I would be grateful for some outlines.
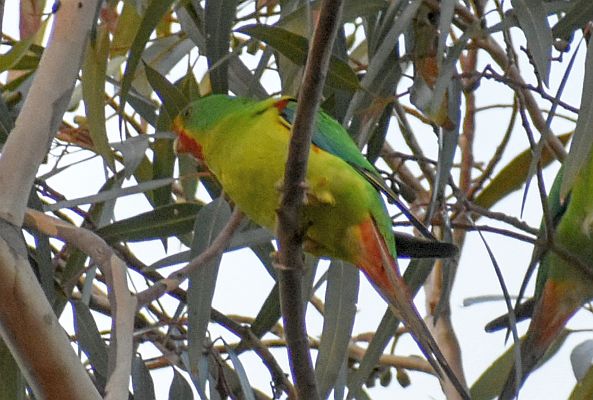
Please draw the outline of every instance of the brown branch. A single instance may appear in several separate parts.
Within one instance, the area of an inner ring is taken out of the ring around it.
[[[278,257],[279,265],[278,272],[281,307],[286,333],[291,370],[295,380],[298,396],[302,400],[319,399],[306,332],[304,303],[302,299],[302,276],[304,268],[302,248],[303,238],[303,228],[300,224],[299,213],[302,203],[308,157],[312,134],[312,127],[319,104],[329,64],[332,46],[337,33],[341,15],[342,0],[323,0],[307,59],[292,133],[284,178],[284,194],[277,212],[278,220],[277,234],[280,247]]]
[[[106,387],[106,394],[105,399],[117,399],[127,396],[133,349],[134,316],[136,312],[136,298],[132,296],[127,285],[126,265],[114,252],[103,239],[87,229],[81,228],[31,209],[26,209],[24,225],[50,236],[58,238],[79,249],[95,260],[100,267],[105,277],[108,290],[109,303],[112,311],[111,343],[109,349],[109,377]]]
[[[396,368],[400,368],[408,370],[422,372],[433,375],[436,375],[436,373],[430,364],[422,357],[413,355],[411,356],[401,356],[390,354],[382,354],[378,361],[377,366],[383,366]],[[360,362],[364,357],[367,350],[364,348],[355,344],[350,344],[347,349],[348,353],[348,358],[353,361]],[[284,347],[287,345],[286,340],[279,338],[274,339],[261,340],[262,345],[267,348],[280,347]],[[318,349],[320,344],[319,339],[309,338],[309,346],[314,349]]]
[[[47,154],[49,144],[53,138],[65,112],[79,71],[83,53],[97,10],[98,0],[62,0],[56,13],[51,35],[37,68],[34,80],[14,127],[5,144],[0,159],[0,250],[0,333],[30,385],[36,398],[45,399],[98,399],[100,396],[72,348],[70,343],[31,269],[20,228],[22,224],[28,197],[39,166]]]

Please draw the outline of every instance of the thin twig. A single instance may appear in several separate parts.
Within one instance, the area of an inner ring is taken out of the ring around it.
[[[232,236],[239,226],[244,216],[236,207],[226,225],[220,233],[214,240],[209,247],[205,249],[202,253],[189,262],[187,266],[170,274],[167,278],[161,280],[137,295],[138,303],[138,307],[140,308],[159,298],[166,293],[177,289],[189,276],[192,271],[202,266],[210,260],[224,252]]]

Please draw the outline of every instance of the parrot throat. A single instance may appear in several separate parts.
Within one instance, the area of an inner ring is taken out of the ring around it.
[[[187,135],[183,131],[178,132],[178,136],[175,142],[175,149],[177,153],[188,153],[193,155],[197,160],[204,161],[202,149],[202,146],[198,144],[195,140]]]
[[[188,153],[194,156],[198,160],[204,162],[202,147],[196,140],[186,133],[178,117],[173,121],[173,130],[177,135],[174,146],[176,153],[180,154],[184,153]]]

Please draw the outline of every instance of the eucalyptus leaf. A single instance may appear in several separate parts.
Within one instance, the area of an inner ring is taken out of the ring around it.
[[[321,398],[327,398],[331,390],[336,386],[341,368],[346,361],[356,312],[356,305],[358,297],[359,281],[359,273],[355,267],[341,261],[333,261],[329,267],[327,285],[325,305],[325,316],[315,369],[318,387]]]
[[[513,6],[523,32],[527,40],[527,46],[530,52],[537,70],[541,79],[546,86],[549,84],[549,78],[551,62],[552,44],[553,44],[552,33],[548,21],[546,11],[542,4],[542,0],[510,0]]]
[[[134,356],[132,363],[132,386],[134,394],[134,400],[156,400],[153,381],[149,370],[140,356]]]
[[[590,159],[593,140],[591,133],[593,130],[593,96],[590,95],[593,93],[593,41],[589,41],[587,48],[587,53],[585,63],[585,74],[583,80],[583,87],[581,97],[581,103],[578,118],[569,153],[564,162],[564,174],[561,189],[561,199],[565,199],[573,185],[577,175],[583,165]]]
[[[577,381],[581,381],[585,376],[588,371],[591,367],[593,358],[593,340],[586,340],[575,347],[572,351],[570,355],[571,365],[575,376]]]
[[[211,305],[214,294],[220,261],[222,256],[218,256],[199,268],[192,271],[189,278],[188,291],[188,347],[189,361],[193,368],[198,365],[199,361],[205,357],[203,347],[211,312]],[[192,258],[198,255],[209,246],[226,224],[230,216],[230,208],[223,198],[218,198],[201,209],[196,218],[194,229],[194,239],[191,246]],[[193,376],[199,372],[204,373],[204,371],[191,371]]]

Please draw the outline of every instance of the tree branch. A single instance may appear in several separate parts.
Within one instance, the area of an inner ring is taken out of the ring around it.
[[[126,265],[114,252],[104,240],[89,230],[75,226],[37,211],[28,209],[25,215],[25,225],[49,236],[58,238],[79,249],[96,261],[104,275],[108,291],[109,302],[112,312],[111,319],[112,323],[111,340],[109,350],[109,378],[105,390],[106,394],[105,399],[119,399],[127,397],[133,351],[134,318],[136,311],[136,297],[132,296],[127,284]]]
[[[297,392],[300,399],[319,399],[308,343],[305,321],[305,305],[302,298],[302,275],[304,267],[302,250],[303,230],[299,220],[299,213],[302,203],[308,157],[312,134],[312,127],[321,97],[334,40],[336,36],[341,14],[342,0],[324,0],[321,6],[320,13],[309,51],[302,84],[298,99],[298,106],[294,123],[284,178],[284,192],[278,214],[279,266],[278,271],[281,307],[286,333],[291,369],[296,385]]]
[[[30,191],[39,166],[46,154],[68,104],[80,67],[83,51],[98,8],[98,0],[62,0],[56,12],[52,32],[37,69],[33,83],[15,125],[4,146],[0,160],[0,281],[0,333],[30,385],[36,397],[42,399],[98,399],[100,396],[72,348],[66,335],[46,298],[28,262],[26,247],[20,229]]]

